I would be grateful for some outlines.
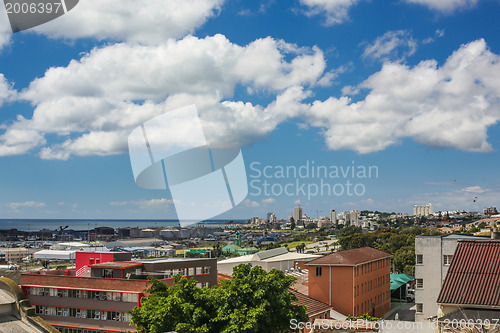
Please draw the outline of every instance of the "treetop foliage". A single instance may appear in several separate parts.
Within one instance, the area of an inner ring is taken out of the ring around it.
[[[304,307],[291,304],[297,299],[289,290],[295,279],[278,270],[267,272],[258,266],[252,268],[250,264],[236,266],[233,271],[233,279],[222,281],[221,287],[205,288],[197,288],[195,280],[177,276],[173,286],[168,286],[159,280],[151,280],[147,291],[149,295],[141,300],[141,307],[137,307],[131,311],[132,321],[137,327],[140,332],[157,333],[169,331],[175,331],[179,333],[233,333],[290,332],[290,319],[301,321],[308,321]]]

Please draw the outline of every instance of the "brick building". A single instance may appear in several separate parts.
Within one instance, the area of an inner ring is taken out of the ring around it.
[[[198,282],[198,286],[214,286],[217,282],[217,272],[216,259],[194,259],[170,258],[168,259],[149,259],[137,261],[116,261],[100,262],[88,265],[90,270],[77,276],[75,270],[58,271],[54,270],[24,273],[21,276],[21,287],[31,303],[35,308],[38,315],[57,328],[63,333],[95,333],[136,331],[135,327],[130,325],[130,316],[127,312],[140,304],[146,288],[147,277],[152,276],[164,282],[168,285],[172,285],[177,274],[195,278]],[[87,255],[80,262],[84,266],[84,259],[97,261]],[[101,256],[103,259],[110,256]]]
[[[344,315],[350,315],[359,316],[367,313],[372,316],[381,317],[390,309],[390,254],[368,247],[333,253],[311,261],[305,264],[309,271],[308,283],[309,287],[309,296],[332,306],[334,310]]]

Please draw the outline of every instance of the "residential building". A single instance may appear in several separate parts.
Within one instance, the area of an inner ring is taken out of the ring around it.
[[[431,203],[430,203],[426,205],[414,205],[413,210],[413,215],[416,216],[429,216],[433,214],[433,207]]]
[[[330,212],[330,220],[332,223],[332,224],[336,225],[337,223],[337,216],[336,211],[335,209],[331,209]]]
[[[416,309],[415,320],[420,321],[437,316],[438,309],[437,298],[451,263],[456,248],[459,240],[480,240],[485,238],[466,235],[451,234],[444,236],[416,236],[415,241],[415,252],[416,256],[415,267],[415,297]]]
[[[500,330],[499,320],[500,316],[500,240],[488,240],[478,241],[464,240],[459,242],[455,253],[437,300],[439,305],[438,322],[443,326],[447,323],[465,323],[465,331],[473,331],[466,325],[472,323],[474,330],[482,331],[482,328],[486,328],[491,332]],[[484,326],[488,322],[488,327]]]
[[[483,209],[483,214],[486,215],[494,215],[498,213],[496,207],[488,207]]]
[[[295,222],[297,222],[303,219],[303,211],[301,206],[299,205],[300,206],[295,207],[292,212],[292,216]]]
[[[99,258],[94,256],[95,253],[77,253],[77,270],[34,271],[21,274],[21,285],[22,289],[35,309],[36,313],[64,333],[70,333],[80,330],[87,333],[116,332],[136,331],[135,327],[130,326],[130,317],[128,311],[140,305],[140,301],[144,294],[148,277],[152,276],[164,282],[168,285],[173,285],[176,274],[195,278],[200,286],[214,286],[217,282],[217,272],[216,259],[187,259],[179,258],[147,259],[132,261],[116,261],[125,253],[103,253]],[[85,265],[90,269],[86,272],[82,272]]]
[[[332,306],[334,310],[344,315],[351,315],[356,316],[367,314],[381,318],[390,308],[390,254],[368,247],[361,248],[333,253],[311,261],[305,264],[309,271],[309,296]]]
[[[5,262],[10,263],[17,263],[22,261],[26,258],[30,259],[29,260],[33,259],[33,254],[41,250],[39,249],[30,248],[18,247],[15,247],[11,248],[2,248],[2,252],[5,253]]]

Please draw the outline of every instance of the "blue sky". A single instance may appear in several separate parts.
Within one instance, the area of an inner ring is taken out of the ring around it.
[[[278,218],[288,218],[293,206],[300,203],[308,216],[328,215],[329,209],[345,210],[356,209],[411,212],[414,204],[432,202],[436,210],[477,210],[490,206],[499,206],[500,183],[498,172],[500,141],[500,38],[498,27],[499,0],[296,0],[292,1],[194,0],[82,0],[73,10],[53,21],[24,32],[12,34],[4,7],[0,15],[0,218],[129,218],[166,219],[176,217],[172,199],[166,191],[142,189],[135,184],[127,149],[127,137],[133,129],[149,119],[185,105],[196,104],[208,140],[236,142],[241,145],[250,187],[245,201],[219,217],[243,219],[276,211]],[[258,177],[257,169],[297,168],[309,164],[334,169],[375,167],[378,173],[371,177],[305,178],[297,179],[307,188],[326,182],[338,193],[258,194],[265,180],[277,190],[298,185],[294,177]],[[357,186],[357,193],[348,196],[346,181]]]

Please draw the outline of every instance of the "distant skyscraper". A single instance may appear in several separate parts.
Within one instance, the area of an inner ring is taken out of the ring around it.
[[[337,224],[337,220],[336,211],[335,209],[331,209],[330,212],[330,219],[332,223],[336,225]]]
[[[300,205],[294,208],[293,207],[292,216],[295,222],[302,220],[302,217],[303,215],[301,206]]]
[[[276,216],[274,212],[268,212],[267,215],[267,221],[271,223],[277,222],[276,221]]]
[[[428,216],[432,214],[433,214],[433,207],[431,203],[427,204],[429,205],[414,205],[413,211],[413,215],[416,216]]]
[[[344,212],[345,220],[345,224],[346,226],[353,225],[360,227],[361,226],[359,218],[360,217],[360,213],[359,210],[351,210],[353,211],[348,211]]]

